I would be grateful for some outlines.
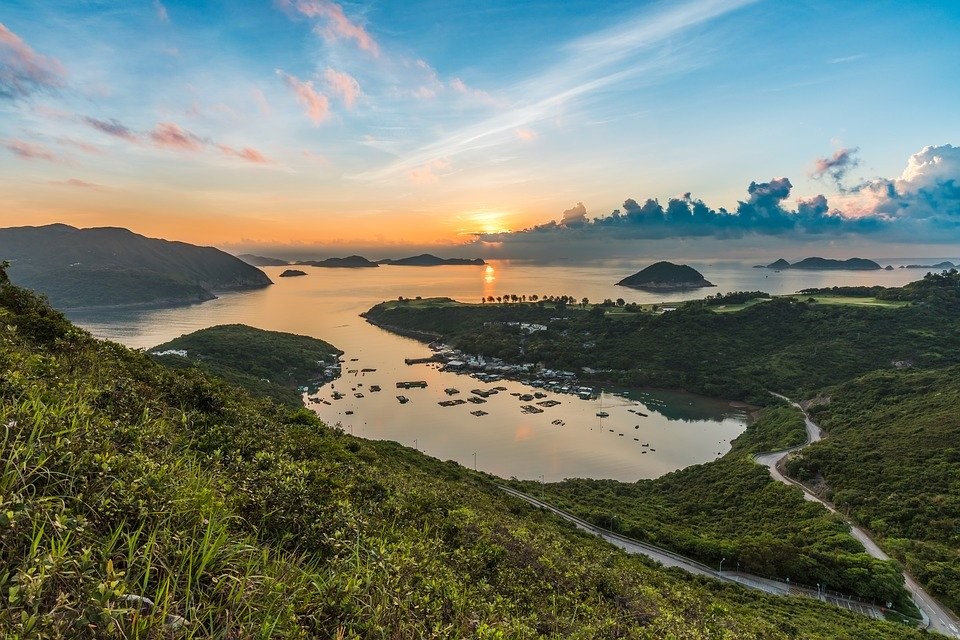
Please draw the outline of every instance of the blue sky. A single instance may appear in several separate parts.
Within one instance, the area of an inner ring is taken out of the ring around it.
[[[715,208],[735,211],[750,185],[789,176],[793,191],[777,205],[793,213],[801,201],[823,193],[830,201],[829,215],[960,215],[948,192],[930,213],[908,199],[960,176],[955,150],[960,99],[960,2],[859,2],[708,0],[669,3],[508,1],[334,2],[330,0],[61,2],[5,1],[0,17],[0,197],[10,205],[0,218],[4,225],[61,221],[82,226],[112,224],[159,236],[224,245],[427,245],[473,241],[480,232],[504,242],[503,231],[542,226],[582,202],[588,218],[607,215],[629,198],[666,200],[688,192]],[[843,149],[857,149],[840,185],[812,176],[816,161]],[[929,145],[929,170],[904,183],[908,159]],[[887,181],[896,185],[897,207],[876,194]]]

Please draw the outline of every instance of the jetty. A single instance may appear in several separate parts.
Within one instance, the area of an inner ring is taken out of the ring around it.
[[[427,387],[427,381],[398,381],[395,386],[400,389],[423,388]]]

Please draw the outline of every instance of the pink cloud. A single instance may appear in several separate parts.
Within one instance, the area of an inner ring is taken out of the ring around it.
[[[312,81],[302,81],[294,76],[285,73],[278,69],[277,72],[284,80],[287,85],[295,94],[298,101],[305,109],[305,113],[315,124],[319,124],[329,117],[329,99],[323,94],[318,92],[314,89]]]
[[[167,122],[163,123],[158,123],[149,136],[157,146],[179,150],[196,152],[201,150],[203,145],[203,140],[194,134],[181,128],[180,126],[172,122]]]
[[[323,75],[332,92],[336,95],[340,97],[347,109],[352,109],[361,92],[358,81],[350,75],[344,72],[337,71],[328,67]]]
[[[379,46],[373,38],[364,28],[348,18],[339,4],[328,0],[299,0],[293,4],[294,8],[304,16],[324,19],[327,23],[324,28],[317,28],[318,33],[329,39],[344,39],[356,41],[358,47],[376,57],[380,54]]]
[[[266,116],[270,116],[272,112],[270,105],[265,95],[261,89],[255,87],[252,91],[254,99],[262,115]]]
[[[479,89],[468,86],[460,77],[454,77],[449,83],[449,87],[459,94],[473,98],[477,101],[488,105],[499,106],[499,101],[487,92]]]
[[[0,98],[16,99],[26,97],[35,91],[47,89],[56,89],[64,83],[66,72],[58,60],[38,54],[29,45],[0,22]]]
[[[50,184],[93,190],[102,190],[105,188],[101,185],[74,178],[71,178],[63,181],[49,181]]]
[[[408,175],[409,179],[415,184],[426,185],[435,183],[439,181],[439,177],[436,172],[441,171],[449,167],[450,163],[448,159],[442,158],[430,161],[419,167],[412,169]]]
[[[528,128],[520,127],[515,130],[515,132],[518,138],[523,141],[527,142],[535,140],[539,136],[536,132]]]
[[[10,139],[3,142],[3,146],[19,158],[29,160],[45,160],[51,162],[59,162],[58,158],[50,151],[38,145],[17,139]]]
[[[263,154],[257,150],[249,147],[245,147],[241,149],[237,149],[224,145],[218,145],[219,149],[226,155],[236,157],[252,163],[261,164],[266,164],[269,162]]]

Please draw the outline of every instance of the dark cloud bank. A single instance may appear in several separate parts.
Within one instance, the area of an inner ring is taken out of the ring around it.
[[[559,220],[517,232],[478,235],[476,244],[501,247],[496,253],[544,254],[542,250],[524,251],[525,247],[585,242],[601,249],[603,241],[618,244],[638,240],[686,240],[710,239],[755,241],[764,239],[811,243],[860,238],[881,242],[931,244],[960,241],[960,146],[929,146],[911,156],[902,175],[897,179],[875,178],[848,187],[844,181],[859,163],[855,149],[841,149],[832,156],[818,160],[810,176],[834,182],[840,195],[833,204],[823,195],[790,201],[793,186],[788,178],[777,178],[764,182],[751,182],[747,188],[747,196],[731,211],[724,208],[715,209],[688,194],[661,202],[652,198],[641,202],[631,198],[625,200],[621,208],[603,216],[589,218],[585,205],[580,203],[563,212]]]

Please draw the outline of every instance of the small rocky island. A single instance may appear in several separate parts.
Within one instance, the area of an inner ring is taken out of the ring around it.
[[[702,274],[688,265],[678,265],[664,260],[653,264],[634,274],[618,282],[617,285],[651,291],[674,291],[716,286],[704,278]]]
[[[278,277],[290,277],[305,276],[308,274],[302,270],[292,269],[287,269],[282,272]]]

